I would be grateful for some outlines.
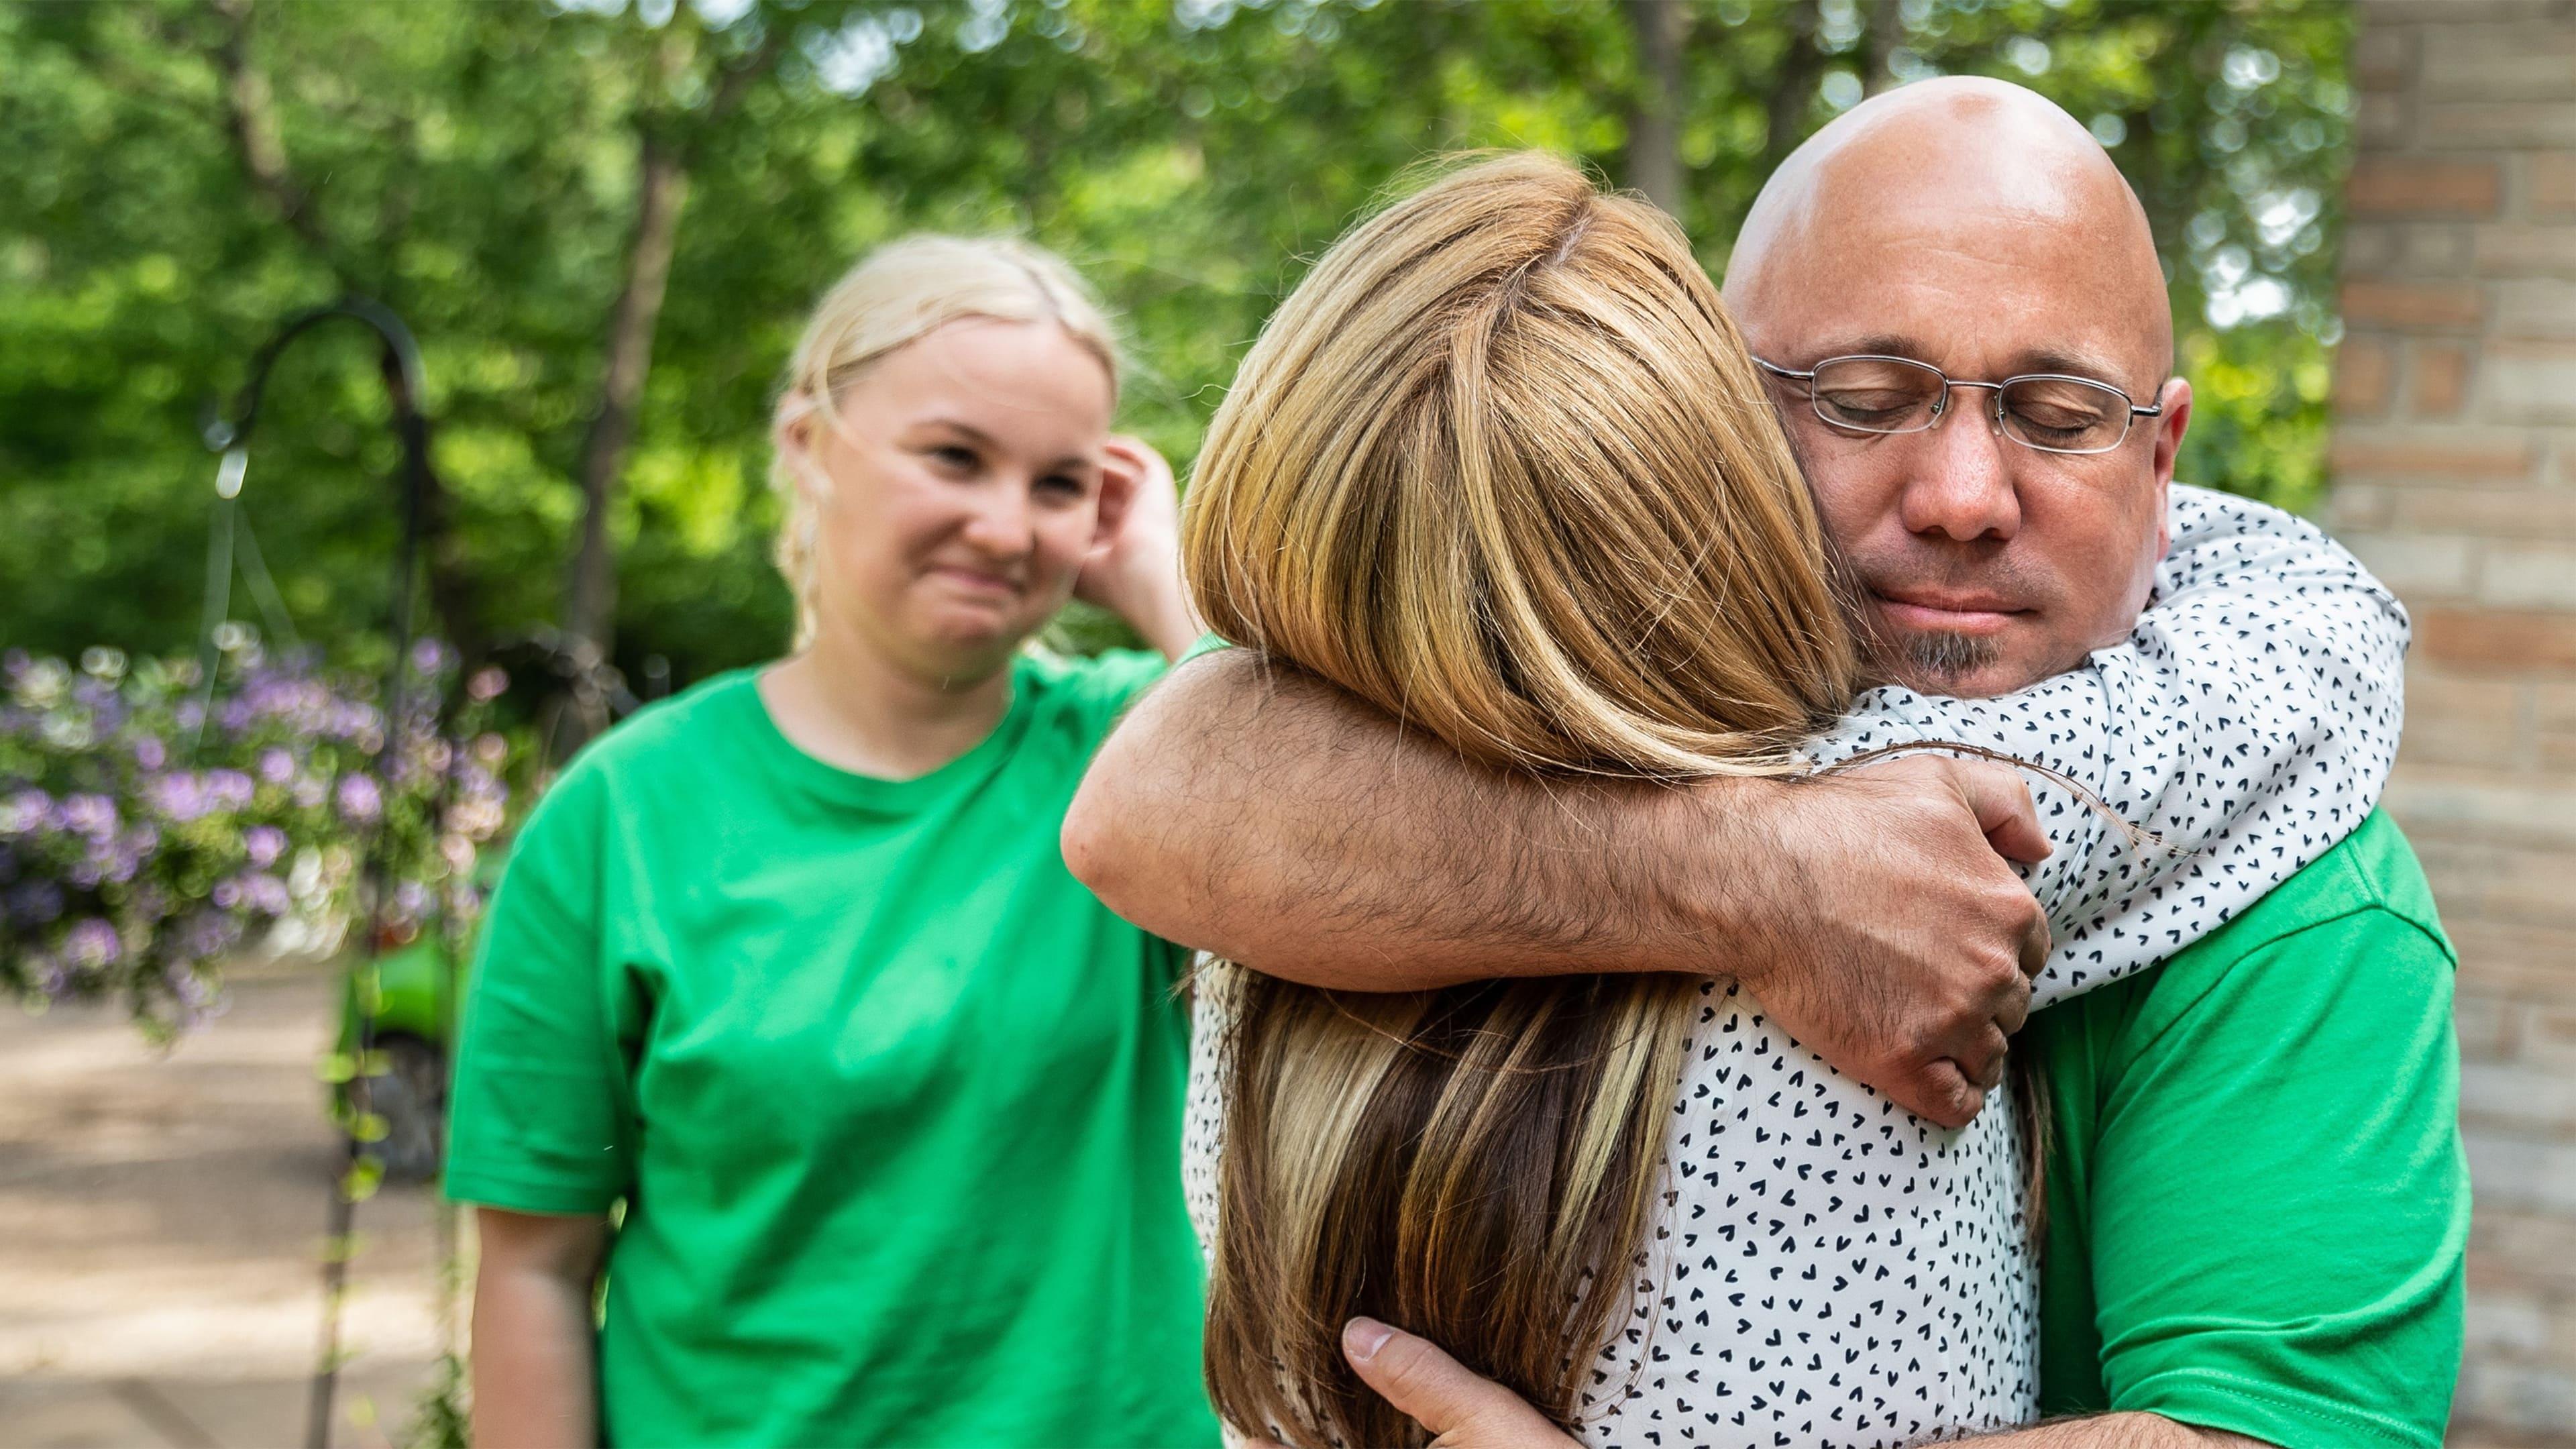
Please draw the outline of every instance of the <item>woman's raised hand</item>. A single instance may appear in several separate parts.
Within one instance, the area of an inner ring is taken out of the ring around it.
[[[1076,583],[1076,597],[1116,612],[1167,657],[1178,659],[1205,629],[1181,582],[1178,547],[1178,489],[1172,470],[1159,453],[1142,439],[1124,435],[1110,438],[1104,446],[1104,473],[1098,537]]]

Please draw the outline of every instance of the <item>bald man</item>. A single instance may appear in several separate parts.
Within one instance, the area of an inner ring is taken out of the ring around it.
[[[1987,842],[2021,787],[1990,768],[1929,759],[1801,784],[1732,779],[1679,790],[1553,785],[1479,770],[1326,687],[1231,649],[1179,669],[1105,747],[1065,827],[1067,862],[1115,908],[1158,933],[1311,986],[1420,990],[1488,976],[1652,969],[1735,977],[1806,1047],[1937,1124],[1964,1124],[2003,1075],[2003,1031],[2021,1021],[2036,933],[2031,891]],[[2405,843],[2376,815],[2257,904],[2163,965],[2038,1016],[2032,1031],[2053,1099],[2036,1406],[2068,1421],[1990,1439],[1995,1445],[2438,1444],[2457,1367],[2466,1192],[2453,1109],[2449,950]],[[2155,627],[2178,499],[2170,482],[2192,395],[2173,375],[2169,308],[2143,212],[2103,150],[2052,103],[2000,82],[1949,79],[1905,88],[1855,108],[1796,153],[1758,198],[1735,249],[1725,291],[1852,577],[1879,678],[1937,696],[2005,697],[2062,674],[2175,651]],[[1369,1325],[1348,1341],[1361,1372],[1457,1445],[1540,1442],[1437,1349]],[[2305,585],[2290,581],[2227,617],[2240,642],[2294,621]],[[2244,767],[2210,741],[2178,741],[2213,753],[2174,774],[2174,788]],[[1811,1425],[1800,1443],[1879,1442]],[[2280,650],[2305,660],[2319,645],[2290,627]],[[2184,679],[2173,700],[2208,698],[2216,683]]]

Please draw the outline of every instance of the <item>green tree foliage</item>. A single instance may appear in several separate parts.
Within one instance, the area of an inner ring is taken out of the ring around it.
[[[790,609],[768,566],[767,414],[777,373],[809,301],[868,245],[913,228],[1023,231],[1073,257],[1124,313],[1137,366],[1127,421],[1184,463],[1250,338],[1311,257],[1412,162],[1457,147],[1549,146],[1623,178],[1662,141],[1675,159],[1672,203],[1714,269],[1768,165],[1867,89],[1931,73],[1990,73],[2034,85],[2089,122],[2140,187],[2170,265],[2184,370],[2201,396],[2183,476],[2305,507],[2319,488],[2336,210],[2349,126],[2346,7],[2328,0],[700,0],[415,1],[401,6],[190,0],[0,5],[0,643],[65,654],[100,641],[151,653],[193,643],[214,463],[200,438],[210,400],[239,385],[247,355],[285,314],[351,289],[382,298],[423,338],[443,494],[435,564],[462,605],[444,627],[477,642],[564,622],[621,317],[631,329],[653,177],[680,174],[664,290],[601,515],[615,564],[615,656],[629,667],[660,654],[682,682],[780,648]],[[274,382],[243,499],[301,632],[361,654],[382,614],[395,459],[371,356],[356,334],[298,352]]]

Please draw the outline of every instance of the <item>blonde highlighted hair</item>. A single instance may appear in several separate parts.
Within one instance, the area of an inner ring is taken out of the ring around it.
[[[1213,422],[1186,504],[1184,568],[1214,629],[1277,663],[1318,675],[1477,760],[1518,771],[1678,779],[1799,769],[1799,746],[1846,710],[1859,683],[1859,653],[1814,510],[1744,344],[1677,227],[1648,204],[1603,192],[1566,162],[1526,153],[1469,165],[1388,206],[1337,241],[1268,324]],[[1351,1377],[1338,1349],[1341,1323],[1363,1313],[1418,1331],[1565,1423],[1632,1284],[1697,982],[1665,974],[1497,982],[1399,996],[1315,991],[1220,963],[1205,984],[1234,1008],[1205,1365],[1217,1407],[1237,1427],[1309,1444],[1419,1444],[1422,1433]]]
[[[1018,239],[916,234],[881,245],[845,273],[817,304],[790,358],[780,403],[793,426],[812,416],[837,427],[839,401],[852,383],[882,357],[950,323],[967,319],[1056,323],[1076,343],[1097,357],[1109,378],[1114,403],[1123,361],[1113,326],[1096,296],[1071,267],[1054,253]],[[773,557],[798,601],[797,649],[810,642],[815,620],[813,600],[815,512],[784,453],[774,453],[768,478],[783,510]]]

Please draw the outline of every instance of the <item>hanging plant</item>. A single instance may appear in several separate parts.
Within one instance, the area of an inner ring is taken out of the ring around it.
[[[382,783],[371,770],[389,728],[372,683],[269,657],[247,628],[222,626],[211,690],[194,660],[135,660],[101,647],[72,664],[13,651],[0,659],[0,991],[34,1008],[65,1000],[122,999],[146,1034],[165,1040],[221,1010],[221,962],[254,943],[328,952],[364,914],[361,860],[380,831],[389,862],[380,920],[389,943],[409,939],[440,908],[469,920],[482,905],[472,870],[479,848],[501,830],[508,801],[502,737],[478,729],[484,706],[501,688],[495,671],[470,680],[462,709],[442,732],[436,704],[455,665],[451,651],[429,640],[411,650],[405,716],[394,723]]]

